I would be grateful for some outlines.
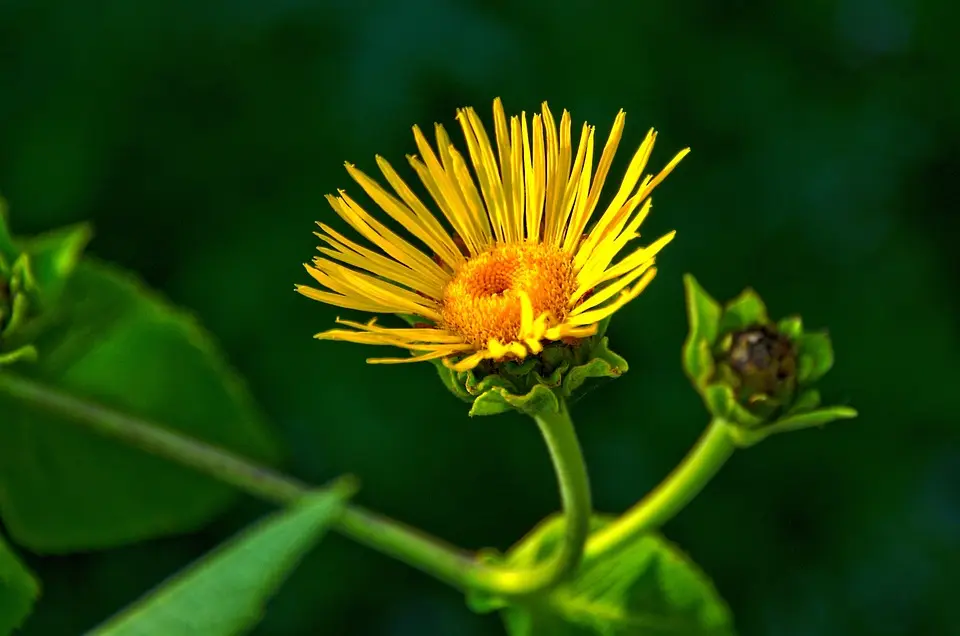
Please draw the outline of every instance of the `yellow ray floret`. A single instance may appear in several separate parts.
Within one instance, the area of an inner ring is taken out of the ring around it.
[[[417,353],[409,357],[369,359],[373,364],[439,360],[455,370],[469,370],[485,360],[521,359],[541,352],[544,342],[585,338],[596,332],[597,324],[641,293],[656,275],[655,256],[674,236],[673,232],[620,257],[651,209],[650,194],[690,150],[684,148],[657,175],[643,175],[657,136],[652,128],[634,154],[609,204],[596,215],[600,195],[623,134],[625,114],[619,111],[594,171],[595,128],[584,123],[575,151],[570,113],[563,111],[558,125],[546,103],[529,121],[525,113],[507,118],[499,98],[494,101],[492,140],[473,108],[459,109],[457,116],[465,141],[466,154],[457,150],[443,126],[435,125],[436,149],[417,126],[412,129],[420,155],[407,157],[430,198],[430,205],[422,201],[384,158],[375,159],[392,192],[349,163],[347,171],[378,208],[410,236],[400,236],[344,192],[327,197],[334,211],[375,249],[361,245],[320,222],[321,255],[304,267],[321,288],[297,285],[298,293],[334,306],[378,314],[404,314],[420,324],[405,329],[337,319],[345,328],[317,333],[317,338],[397,347]]]

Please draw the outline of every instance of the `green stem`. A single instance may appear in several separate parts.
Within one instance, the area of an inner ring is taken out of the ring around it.
[[[540,414],[535,419],[547,444],[556,473],[566,522],[564,539],[560,549],[551,559],[534,569],[478,568],[471,578],[472,587],[486,588],[507,595],[528,595],[550,588],[559,582],[579,565],[589,531],[590,520],[592,515],[591,496],[586,467],[575,431],[565,403],[561,399],[559,413],[546,415]]]
[[[471,554],[401,523],[358,506],[349,505],[339,519],[334,529],[353,540],[406,563],[459,589],[477,589],[497,594],[528,594],[551,585],[575,567],[583,550],[590,514],[590,496],[583,459],[567,411],[563,407],[557,416],[537,418],[556,466],[565,508],[568,517],[567,540],[557,558],[542,568],[530,571],[505,569],[477,562]],[[311,486],[216,447],[139,418],[124,414],[70,395],[43,384],[0,371],[0,392],[85,426],[88,430],[198,471],[266,501],[286,505],[314,490]]]
[[[720,469],[736,448],[731,438],[725,421],[718,418],[712,421],[695,446],[681,463],[651,492],[615,521],[595,533],[589,538],[584,555],[585,560],[592,561],[619,548],[633,540],[660,527],[690,502]]]

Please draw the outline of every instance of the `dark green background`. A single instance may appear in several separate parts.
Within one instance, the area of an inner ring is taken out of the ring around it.
[[[649,290],[615,318],[610,330],[614,348],[632,363],[630,374],[593,392],[574,407],[600,510],[621,511],[657,482],[693,443],[706,417],[680,370],[679,353],[685,330],[681,275],[689,270],[720,299],[752,284],[777,316],[800,311],[809,326],[829,326],[838,358],[822,389],[827,400],[857,406],[860,419],[776,439],[737,455],[706,491],[665,530],[714,577],[745,635],[947,634],[960,632],[955,590],[960,559],[960,438],[958,434],[958,220],[952,183],[960,169],[960,16],[952,0],[532,2],[429,0],[361,2],[138,0],[134,2],[0,0],[0,188],[11,204],[14,230],[23,235],[86,218],[97,224],[91,252],[130,268],[201,318],[222,343],[289,445],[289,471],[316,483],[348,471],[363,478],[360,501],[468,547],[507,546],[558,505],[549,464],[534,427],[518,416],[468,420],[465,406],[443,391],[431,366],[365,366],[371,348],[310,340],[339,313],[292,293],[293,283],[308,280],[300,265],[314,254],[313,220],[335,218],[322,196],[343,186],[358,193],[341,166],[346,159],[371,172],[378,152],[402,168],[404,153],[415,152],[410,125],[453,124],[454,107],[473,104],[488,121],[491,100],[499,94],[510,111],[535,110],[543,99],[597,125],[604,138],[619,107],[629,112],[617,175],[651,124],[661,132],[653,163],[658,167],[686,144],[694,151],[658,191],[646,237],[677,228],[679,236],[660,258],[661,274]],[[479,635],[503,633],[497,617],[471,615],[457,594],[409,568],[332,536],[307,560],[272,604],[259,634]],[[75,634],[95,624],[266,509],[250,501],[203,533],[97,554],[28,560],[45,582],[44,596],[23,634]]]

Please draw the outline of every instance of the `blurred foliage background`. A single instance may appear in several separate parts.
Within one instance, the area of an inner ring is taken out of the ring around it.
[[[839,361],[823,386],[826,401],[856,405],[860,419],[774,439],[740,454],[665,531],[713,576],[745,635],[958,634],[960,607],[954,600],[960,556],[959,320],[960,222],[952,197],[960,157],[960,42],[954,32],[960,11],[950,0],[701,0],[629,2],[462,0],[212,1],[1,0],[0,5],[0,190],[10,202],[14,230],[23,235],[88,218],[96,224],[92,253],[135,270],[174,301],[192,310],[215,333],[287,444],[289,472],[318,483],[346,471],[363,477],[359,501],[468,547],[507,547],[558,505],[549,463],[535,428],[518,415],[471,420],[426,364],[404,368],[367,366],[365,347],[311,340],[338,312],[292,293],[314,251],[313,221],[337,219],[322,197],[340,187],[359,192],[341,167],[345,159],[373,172],[375,152],[399,164],[414,148],[410,125],[452,124],[455,107],[473,104],[489,122],[491,99],[502,95],[508,111],[535,110],[543,99],[597,125],[603,139],[619,107],[628,112],[624,147],[613,170],[618,175],[649,125],[661,131],[652,168],[688,144],[694,151],[658,190],[646,237],[676,228],[679,237],[662,255],[660,277],[611,325],[612,346],[632,363],[630,374],[589,394],[574,407],[600,510],[619,512],[645,493],[682,457],[705,423],[705,414],[679,367],[679,350],[685,331],[681,275],[690,270],[717,298],[729,298],[749,284],[763,295],[775,316],[801,312],[809,326],[829,326]],[[332,536],[305,562],[269,608],[258,634],[482,635],[503,633],[497,617],[471,615],[458,595],[423,574]],[[100,553],[27,559],[44,582],[44,595],[23,634],[75,634],[91,627],[267,509],[249,500],[203,532]]]

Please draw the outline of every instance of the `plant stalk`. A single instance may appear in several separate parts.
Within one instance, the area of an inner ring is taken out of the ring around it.
[[[717,473],[736,448],[728,430],[728,424],[721,419],[717,418],[712,421],[697,443],[680,464],[651,492],[616,520],[590,536],[585,550],[584,561],[592,562],[603,556],[660,527],[675,515],[693,499]]]
[[[479,562],[469,553],[402,523],[352,504],[345,509],[334,527],[336,531],[366,546],[406,563],[459,589],[469,589],[504,595],[531,594],[551,586],[568,574],[579,562],[587,536],[591,511],[589,488],[584,461],[566,406],[561,404],[560,413],[535,418],[546,440],[557,474],[567,519],[566,540],[556,557],[541,567],[529,570],[516,570]],[[316,489],[295,479],[222,449],[157,424],[91,402],[30,379],[0,371],[0,393],[63,417],[95,433],[200,472],[258,498],[280,505],[288,505]]]

